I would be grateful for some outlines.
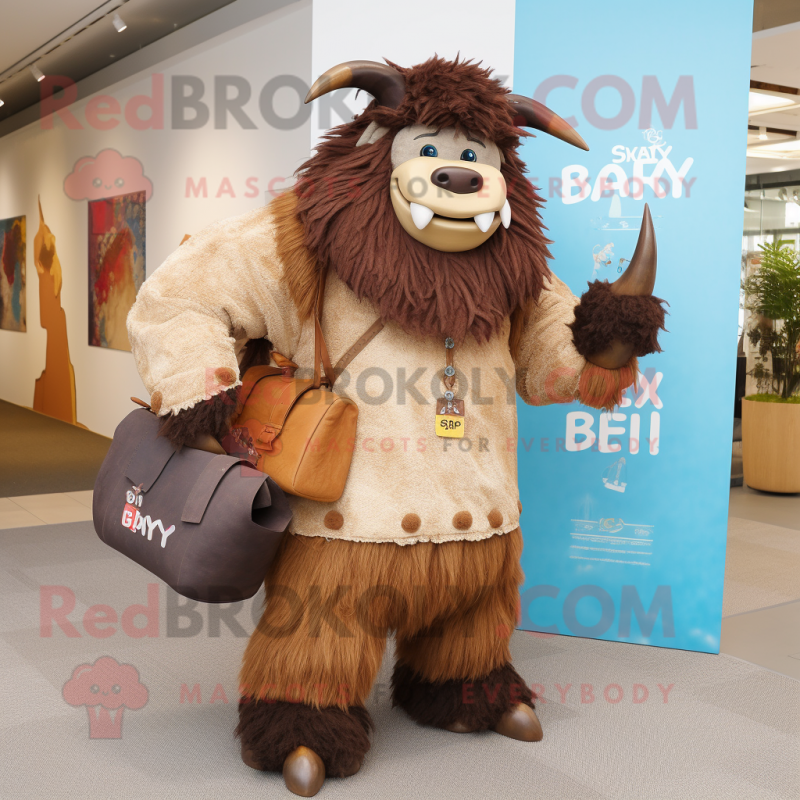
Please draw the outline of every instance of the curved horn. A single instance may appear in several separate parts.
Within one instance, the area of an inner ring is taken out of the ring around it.
[[[514,124],[520,127],[531,127],[551,135],[588,152],[589,148],[581,137],[567,122],[544,105],[535,100],[517,94],[508,94],[507,100],[512,108],[516,113]]]
[[[651,295],[655,284],[657,265],[657,253],[656,238],[649,206],[645,204],[639,236],[632,260],[624,273],[611,286],[611,291],[618,295],[639,296]]]
[[[405,94],[405,80],[402,74],[388,65],[373,61],[357,60],[342,63],[328,70],[316,80],[307,95],[304,102],[308,103],[327,93],[336,89],[349,87],[361,89],[372,95],[380,106],[385,106],[393,109],[399,106]]]

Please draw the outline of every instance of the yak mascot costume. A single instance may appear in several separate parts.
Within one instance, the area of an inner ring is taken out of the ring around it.
[[[332,359],[340,358],[365,330],[373,337],[352,360],[336,389],[358,404],[358,432],[344,494],[333,504],[292,497],[293,523],[265,580],[267,605],[243,657],[238,731],[244,763],[259,770],[281,771],[290,790],[309,797],[329,778],[356,774],[369,748],[372,721],[364,705],[383,658],[388,633],[396,635],[392,701],[418,723],[463,733],[488,729],[525,742],[542,738],[529,684],[512,667],[508,642],[518,616],[521,541],[517,476],[515,391],[529,404],[578,401],[611,410],[637,376],[637,357],[659,350],[657,335],[664,322],[663,302],[652,296],[655,278],[655,237],[647,207],[633,261],[616,283],[595,282],[579,301],[551,271],[537,195],[516,152],[526,126],[588,150],[580,135],[546,106],[509,92],[477,64],[434,58],[412,69],[360,60],[336,66],[315,82],[306,102],[334,89],[357,86],[374,98],[362,115],[332,131],[298,172],[298,184],[266,207],[216,224],[189,239],[144,284],[127,322],[136,362],[166,436],[177,446],[228,432],[244,370],[273,353],[307,368],[314,364],[315,298],[321,273],[327,274],[321,323]],[[455,442],[434,428],[456,418],[465,437]]]

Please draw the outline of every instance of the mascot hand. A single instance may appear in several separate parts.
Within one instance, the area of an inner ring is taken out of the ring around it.
[[[160,435],[165,436],[176,446],[190,446],[199,449],[222,454],[226,452],[219,443],[229,431],[231,422],[238,410],[238,388],[232,388],[177,414],[165,417],[160,430]],[[247,341],[239,368],[240,375],[244,375],[250,367],[269,364],[272,350],[272,344],[267,338]]]
[[[623,275],[614,283],[596,281],[591,284],[575,309],[575,321],[570,325],[577,350],[590,362],[606,369],[618,369],[626,365],[633,358],[660,351],[657,332],[664,327],[665,310],[662,305],[664,301],[652,295],[656,274],[656,240],[649,208],[646,204],[638,241],[631,263]]]
[[[237,410],[237,395],[238,389],[234,388],[220,393],[207,400],[198,402],[195,406],[164,418],[160,430],[160,435],[165,436],[175,445],[179,447],[186,445],[213,452],[225,453],[218,441],[224,437]]]

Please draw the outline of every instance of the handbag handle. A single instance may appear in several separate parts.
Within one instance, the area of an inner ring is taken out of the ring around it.
[[[145,492],[149,491],[177,450],[166,437],[157,436],[154,440],[141,439],[136,446],[125,467],[124,474],[131,481],[133,486],[138,486],[140,490]],[[131,413],[141,414],[150,412],[137,410]]]
[[[314,373],[313,388],[318,389],[323,381],[320,366],[321,362],[325,373],[324,380],[331,389],[337,377],[333,369],[323,335],[320,321],[322,316],[327,269],[323,268],[320,272],[320,276],[318,284],[315,305],[314,358]]]

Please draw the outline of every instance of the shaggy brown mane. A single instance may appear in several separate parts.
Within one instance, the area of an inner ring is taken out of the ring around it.
[[[384,319],[396,321],[410,334],[452,336],[460,341],[469,332],[479,341],[487,341],[513,312],[539,297],[550,256],[538,209],[544,203],[524,176],[525,168],[516,152],[522,132],[513,126],[513,115],[505,98],[507,90],[478,65],[435,58],[419,66],[400,70],[406,76],[406,97],[397,109],[375,106],[374,100],[356,120],[332,130],[298,172],[296,214],[302,226],[293,228],[293,254],[302,229],[304,245],[317,260],[313,270],[330,266],[358,297],[370,300]],[[500,147],[506,160],[502,167],[512,210],[510,229],[501,228],[479,248],[461,253],[445,253],[428,248],[408,235],[397,220],[390,200],[391,144],[397,131],[416,122],[436,128],[455,127],[492,140]],[[390,132],[373,145],[354,146],[365,129],[373,120]],[[291,279],[300,298],[313,283],[309,274],[313,262],[306,260],[301,275]],[[289,199],[275,202],[275,214],[283,220],[283,227],[291,229]]]
[[[297,198],[294,192],[288,191],[275,198],[270,204],[270,211],[276,230],[276,249],[284,268],[284,276],[289,294],[296,306],[301,320],[310,318],[314,310],[319,272],[317,260],[305,245],[305,231],[297,215]]]

